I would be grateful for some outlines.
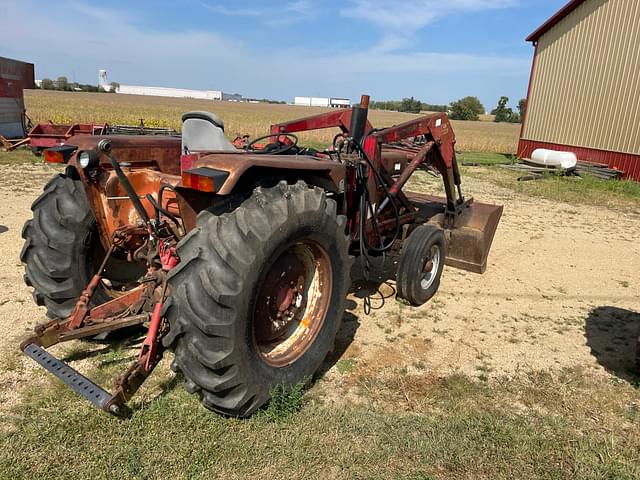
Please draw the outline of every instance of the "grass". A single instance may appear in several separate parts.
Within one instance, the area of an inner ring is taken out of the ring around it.
[[[327,109],[285,105],[254,104],[128,95],[27,90],[25,96],[27,112],[34,122],[75,123],[92,122],[118,124],[138,124],[143,117],[146,125],[168,127],[180,130],[182,113],[191,110],[210,110],[220,115],[225,120],[225,131],[229,137],[247,133],[254,137],[268,132],[268,127],[273,123],[321,113]],[[452,121],[457,138],[457,149],[472,151],[511,153],[516,152],[520,125],[480,121],[476,122]],[[379,110],[372,110],[369,117],[374,126],[382,127],[397,124],[417,117],[417,115]],[[301,140],[316,145],[330,143],[335,132],[326,130],[303,134]]]
[[[493,385],[473,381],[461,374],[439,379],[426,375],[402,375],[387,379],[358,377],[363,404],[334,405],[322,403],[322,381],[302,402],[301,391],[284,393],[274,416],[265,411],[248,420],[227,419],[206,411],[197,400],[179,388],[167,387],[157,398],[139,407],[128,420],[116,419],[93,409],[58,382],[46,380],[47,388],[33,387],[16,410],[4,438],[0,437],[0,478],[248,478],[438,478],[600,478],[631,479],[640,476],[640,394],[627,384],[589,379],[578,372],[568,372],[557,378],[544,373]]]
[[[628,180],[601,180],[588,175],[581,177],[566,177],[551,175],[539,180],[523,182],[516,181],[522,172],[513,172],[498,168],[472,168],[463,168],[463,176],[470,176],[488,181],[498,186],[511,189],[521,194],[574,204],[581,204],[610,207],[615,209],[628,208],[636,209],[640,208],[640,182]]]
[[[340,359],[336,364],[336,368],[340,374],[344,374],[352,372],[355,368],[357,364],[357,360],[350,358]],[[386,332],[389,333],[391,332]]]
[[[33,155],[30,149],[24,148],[19,148],[15,150],[10,152],[4,152],[0,151],[0,165],[28,164],[36,165],[41,165],[45,162],[41,157],[37,157]]]
[[[486,152],[462,152],[457,155],[458,162],[463,166],[467,165],[472,166],[491,166],[503,164],[513,164],[517,162],[515,155]]]

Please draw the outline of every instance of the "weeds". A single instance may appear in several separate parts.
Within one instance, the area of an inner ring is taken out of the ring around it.
[[[336,368],[340,374],[342,374],[349,373],[355,369],[357,362],[355,359],[340,359],[336,364]]]
[[[306,382],[302,381],[291,387],[281,384],[275,386],[270,393],[271,399],[266,409],[261,412],[261,416],[268,422],[280,422],[285,420],[297,413],[302,409],[304,394]]]

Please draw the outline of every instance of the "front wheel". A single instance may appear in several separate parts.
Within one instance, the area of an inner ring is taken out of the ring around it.
[[[269,400],[271,390],[278,385],[291,387],[310,378],[317,372],[334,343],[343,315],[349,282],[348,240],[344,233],[345,218],[336,214],[336,205],[320,188],[311,188],[302,182],[292,185],[282,182],[272,188],[256,188],[251,196],[232,212],[218,216],[206,210],[199,214],[196,228],[177,245],[181,262],[171,273],[168,280],[173,292],[165,314],[171,329],[163,341],[175,350],[175,366],[185,375],[187,391],[200,393],[205,407],[227,415],[248,416]]]
[[[52,318],[65,318],[72,312],[78,297],[91,279],[96,269],[94,260],[99,247],[98,231],[95,218],[90,208],[81,180],[75,180],[67,175],[60,174],[51,179],[45,187],[43,192],[32,204],[33,218],[25,223],[22,234],[25,241],[20,257],[25,266],[25,283],[34,288],[33,297],[37,304],[47,308],[47,315]],[[109,299],[103,289],[99,289],[93,299],[97,303],[101,303]]]
[[[426,224],[415,228],[404,243],[398,267],[397,278],[397,297],[407,301],[414,306],[421,306],[434,296],[439,287],[446,256],[446,243],[444,234],[442,230],[430,224]]]
[[[58,174],[48,182],[43,193],[32,203],[33,218],[25,223],[22,234],[25,241],[20,257],[25,266],[24,280],[27,286],[33,287],[33,296],[36,303],[47,308],[47,315],[51,318],[65,318],[71,314],[80,295],[96,272],[105,254],[100,242],[98,228],[81,181],[66,174]],[[139,265],[112,258],[107,266],[105,277],[118,286],[131,286],[144,274],[145,269]],[[91,302],[92,306],[98,305],[114,298],[115,293],[102,284],[95,292]]]

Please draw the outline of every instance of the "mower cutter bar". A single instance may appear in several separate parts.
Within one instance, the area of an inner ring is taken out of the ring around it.
[[[107,405],[112,398],[112,394],[106,391],[97,385],[80,373],[62,361],[56,358],[41,347],[30,342],[23,350],[25,354],[62,381],[73,390],[78,393],[98,408],[105,410]]]

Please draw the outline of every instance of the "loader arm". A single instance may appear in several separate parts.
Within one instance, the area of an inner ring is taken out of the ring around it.
[[[443,113],[437,113],[418,118],[383,130],[375,131],[367,118],[365,122],[365,131],[364,147],[365,151],[374,162],[379,172],[392,189],[393,194],[397,197],[408,211],[412,210],[410,202],[400,189],[411,175],[423,162],[429,153],[425,152],[421,159],[412,162],[400,185],[394,185],[390,174],[382,165],[381,159],[382,153],[382,144],[388,144],[423,135],[430,137],[434,142],[434,148],[438,153],[434,159],[434,164],[442,176],[447,199],[447,209],[450,213],[449,218],[454,222],[465,202],[461,189],[461,178],[455,154],[454,147],[456,140],[447,115]],[[351,135],[353,109],[346,109],[341,111],[323,113],[288,122],[273,124],[270,129],[270,133],[274,134],[290,133],[328,128],[340,128],[343,134]]]
[[[349,133],[353,111],[352,109],[340,109],[339,111],[323,113],[292,121],[275,124],[271,125],[270,129],[270,133],[275,134],[289,133],[337,127],[344,133]],[[367,119],[364,131],[368,132],[373,129],[371,124]]]
[[[398,125],[374,132],[367,137],[364,142],[364,150],[381,168],[382,144],[391,144],[405,139],[426,136],[427,144],[414,158],[399,180],[391,188],[391,193],[397,195],[404,184],[415,171],[428,158],[441,174],[447,199],[447,210],[453,223],[466,203],[461,190],[461,178],[454,148],[456,142],[454,133],[446,113],[434,113]]]

